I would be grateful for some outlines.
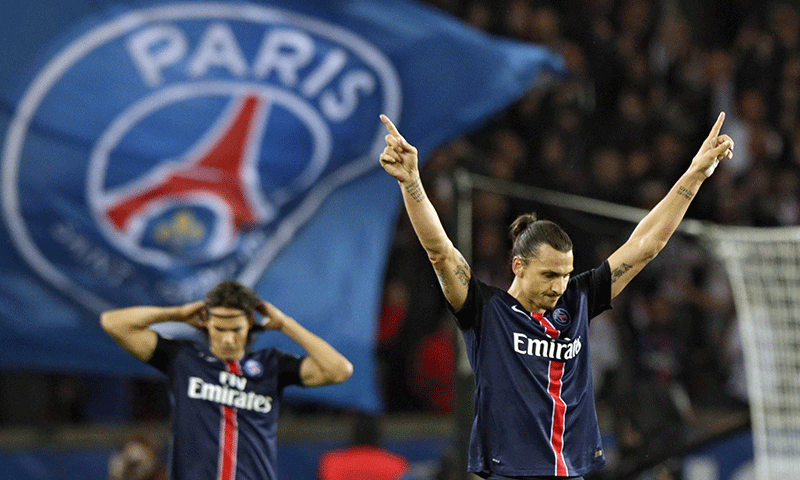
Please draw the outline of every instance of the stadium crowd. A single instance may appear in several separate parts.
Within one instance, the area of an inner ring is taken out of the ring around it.
[[[452,172],[458,169],[621,205],[650,209],[667,191],[689,162],[720,110],[727,113],[723,129],[737,145],[734,160],[722,163],[694,200],[687,217],[723,225],[764,227],[800,224],[800,11],[794,3],[775,1],[759,4],[738,0],[716,1],[585,0],[563,1],[505,0],[429,0],[437,8],[446,10],[488,33],[546,45],[563,56],[568,72],[564,78],[550,78],[484,127],[429,153],[422,179],[448,231],[455,233],[456,199]],[[731,290],[724,269],[696,238],[678,234],[614,303],[614,309],[593,321],[592,348],[600,416],[618,440],[619,455],[645,455],[686,439],[700,424],[700,411],[746,411],[747,401],[741,351]],[[388,411],[453,411],[454,332],[432,269],[405,215],[401,214],[388,270],[378,350]],[[506,227],[518,214],[533,211],[562,225],[574,239],[577,272],[596,266],[626,239],[635,225],[475,190],[473,201],[471,266],[480,279],[505,289],[512,281]]]

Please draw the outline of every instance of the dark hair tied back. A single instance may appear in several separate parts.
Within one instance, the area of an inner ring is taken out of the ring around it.
[[[519,216],[512,224],[509,229],[509,233],[512,240],[512,242],[516,242],[517,238],[528,229],[529,225],[537,221],[536,214],[530,213],[532,214],[524,214]]]
[[[566,253],[573,249],[571,238],[554,222],[546,220],[537,220],[536,214],[522,214],[511,225],[509,231],[513,244],[510,257],[518,256],[526,260],[538,256],[539,245],[546,244],[560,252]]]

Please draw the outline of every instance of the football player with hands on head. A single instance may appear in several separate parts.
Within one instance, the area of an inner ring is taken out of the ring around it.
[[[509,228],[513,243],[510,255],[513,280],[507,291],[486,284],[474,277],[470,267],[448,237],[420,181],[417,149],[404,138],[389,118],[380,116],[388,131],[385,148],[380,157],[381,166],[398,181],[407,213],[417,236],[426,251],[466,345],[467,354],[475,376],[475,416],[470,438],[468,470],[488,479],[551,479],[555,477],[580,478],[606,464],[596,414],[589,358],[589,321],[611,307],[611,300],[663,249],[683,218],[698,189],[720,161],[733,156],[733,142],[729,136],[720,134],[725,114],[721,113],[689,166],[666,195],[638,224],[626,242],[598,267],[573,276],[573,248],[569,236],[555,223],[528,214],[520,215]]]
[[[139,306],[107,311],[101,315],[101,324],[110,336],[135,357],[157,368],[167,375],[172,408],[172,435],[170,447],[170,476],[172,480],[211,478],[230,480],[241,478],[276,479],[276,437],[278,413],[283,390],[287,385],[320,386],[345,382],[353,372],[353,365],[326,341],[312,333],[272,304],[261,299],[252,289],[234,281],[225,281],[210,289],[205,300],[172,307]],[[276,348],[250,349],[254,334],[264,330],[277,330],[288,336],[306,352],[306,356],[297,356]],[[185,322],[204,331],[207,342],[168,339],[148,327],[167,320]]]

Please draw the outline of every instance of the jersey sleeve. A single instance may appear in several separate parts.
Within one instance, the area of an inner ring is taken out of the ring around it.
[[[583,289],[587,292],[589,315],[590,320],[601,313],[612,308],[611,301],[611,279],[610,266],[606,260],[601,265],[596,268],[578,275],[575,279],[579,284],[579,288]]]
[[[277,353],[278,357],[277,365],[278,369],[278,387],[280,390],[289,385],[302,385],[300,374],[300,365],[305,357],[302,357],[279,350]]]
[[[168,373],[169,366],[173,361],[184,342],[165,338],[158,334],[157,344],[152,356],[147,363],[153,366],[164,373]]]
[[[454,315],[457,324],[461,330],[467,330],[476,327],[480,322],[485,301],[493,294],[491,287],[478,280],[475,275],[471,275],[468,287],[468,293],[464,305],[457,312],[449,302],[447,302],[447,308]]]

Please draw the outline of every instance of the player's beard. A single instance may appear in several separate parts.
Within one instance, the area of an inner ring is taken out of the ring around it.
[[[552,310],[555,306],[560,298],[560,295],[545,294],[542,298],[543,298],[542,303],[543,303],[542,307],[546,310]]]

